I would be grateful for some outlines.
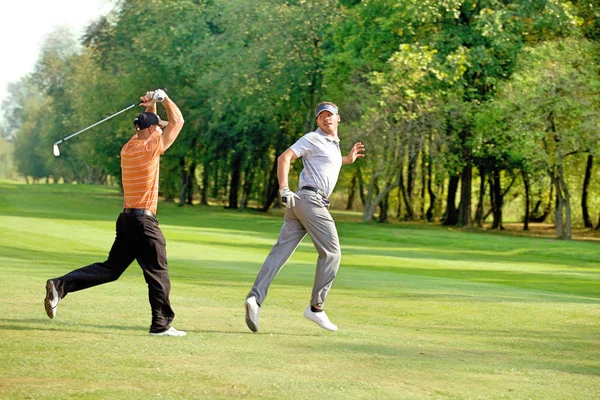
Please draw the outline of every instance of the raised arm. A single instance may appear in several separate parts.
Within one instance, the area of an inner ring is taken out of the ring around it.
[[[343,165],[347,164],[351,164],[355,162],[357,158],[361,158],[366,156],[362,153],[366,150],[365,149],[364,145],[360,142],[356,142],[353,146],[348,155],[343,157],[342,158],[342,163]]]
[[[146,112],[150,112],[157,113],[156,102],[161,102],[166,110],[168,125],[163,130],[161,137],[163,144],[163,151],[166,151],[173,143],[176,139],[184,124],[184,120],[181,112],[177,106],[167,95],[161,88],[147,93],[140,98],[140,105],[146,106]]]
[[[146,107],[145,112],[151,112],[156,114],[157,113],[157,109],[156,104],[157,103],[151,102],[151,98],[150,96],[144,96],[141,98],[141,102],[144,103],[145,98],[146,100],[146,102],[150,102],[152,103]]]
[[[184,124],[184,120],[181,112],[175,103],[168,97],[161,102],[165,108],[167,115],[168,125],[164,128],[162,136],[163,146],[163,150],[166,151],[173,143],[176,139]]]
[[[163,151],[166,151],[173,143],[176,139],[184,124],[184,120],[181,112],[177,106],[167,95],[161,88],[154,91],[148,92],[144,96],[140,97],[140,104],[146,107],[146,112],[151,112],[156,113],[156,102],[161,102],[166,110],[168,125],[163,130],[161,137],[163,144]]]

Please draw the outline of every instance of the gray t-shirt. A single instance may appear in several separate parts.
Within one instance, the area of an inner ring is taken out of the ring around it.
[[[331,195],[337,182],[342,164],[342,157],[339,145],[339,138],[329,136],[319,128],[316,131],[307,133],[290,147],[297,157],[302,157],[302,161],[304,167],[300,174],[299,183],[299,188],[306,186],[310,186],[321,190],[328,197]]]

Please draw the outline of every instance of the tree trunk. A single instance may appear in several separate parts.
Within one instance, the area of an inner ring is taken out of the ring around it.
[[[402,172],[400,172],[399,186],[399,190],[402,194],[402,197],[406,211],[405,220],[408,221],[414,221],[414,213],[412,205],[412,198],[409,193],[409,189],[404,185]]]
[[[277,155],[273,162],[272,167],[269,173],[268,180],[263,203],[261,211],[266,212],[270,208],[274,201],[277,196],[279,188],[279,183],[277,175]]]
[[[463,170],[461,176],[461,200],[460,205],[458,222],[458,226],[470,228],[472,225],[472,218],[471,214],[472,210],[472,197],[471,193],[472,183],[472,167],[469,162]]]
[[[475,216],[476,223],[478,227],[483,227],[483,219],[484,207],[485,195],[486,183],[485,185],[486,177],[486,170],[480,166],[479,170],[480,176],[480,185],[479,190],[478,203],[476,211]]]
[[[530,214],[527,219],[532,222],[538,222],[534,220],[535,218],[535,214],[536,216],[538,212],[542,202],[542,198],[538,199],[532,211],[530,211]]]
[[[389,200],[389,191],[383,198],[379,204],[380,210],[379,221],[380,223],[384,223],[388,222],[388,218]]]
[[[559,152],[556,165],[551,172],[552,174],[552,178],[555,184],[557,197],[557,207],[556,216],[557,238],[571,240],[571,219],[570,196],[564,177],[563,155]],[[553,134],[554,140],[558,147],[560,140],[559,135],[558,135],[554,118],[554,113],[552,110],[549,115],[550,129]],[[563,225],[562,215],[563,207],[565,208],[565,218],[566,220]]]
[[[352,208],[355,198],[357,187],[358,180],[356,172],[352,178],[349,191],[348,199],[346,207],[346,210],[352,210]]]
[[[593,228],[593,224],[590,217],[588,209],[588,192],[591,179],[593,164],[593,155],[589,154],[588,156],[583,186],[582,197],[581,201],[582,213],[583,220],[585,228]]]
[[[205,161],[203,165],[202,178],[202,186],[200,189],[200,205],[208,205],[209,190],[210,174],[209,162]]]
[[[563,216],[562,214],[564,206],[564,200],[560,186],[559,178],[554,171],[551,176],[553,184],[556,189],[556,207],[555,212],[556,226],[556,230],[557,238],[564,239]]]
[[[240,203],[240,211],[248,207],[250,196],[252,192],[254,181],[255,172],[252,166],[246,166],[244,173],[244,182],[242,188],[242,197]]]
[[[209,185],[210,189],[210,196],[214,199],[221,200],[220,192],[222,187],[220,183],[220,166],[217,158],[215,158],[213,163],[213,167],[211,171],[212,175],[211,178],[213,183]],[[217,153],[216,157],[220,157]]]
[[[399,189],[397,195],[397,202],[396,217],[400,220],[402,213],[402,201],[403,203],[402,194],[402,190]]]
[[[425,206],[426,198],[427,176],[427,172],[425,166],[427,163],[427,157],[425,145],[421,154],[421,180],[422,182],[420,192],[420,218],[422,221],[425,217]]]
[[[570,201],[570,193],[566,182],[564,176],[564,167],[561,161],[559,168],[559,176],[558,176],[561,189],[563,193],[564,202],[565,208],[565,216],[564,235],[564,239],[569,240],[572,238],[572,217]]]
[[[501,188],[500,170],[494,168],[492,171],[492,175],[490,179],[490,193],[492,201],[492,207],[493,221],[491,229],[498,229],[503,230],[502,221],[502,217],[503,198]]]
[[[376,208],[383,199],[386,196],[393,190],[399,186],[398,182],[396,182],[390,185],[389,185],[380,193],[377,189],[377,194],[374,200],[366,206],[363,212],[363,218],[362,222],[368,222],[373,220]]]
[[[373,216],[377,207],[377,203],[372,203],[365,207],[365,208],[363,212],[363,217],[362,222],[368,222],[373,220]]]
[[[231,178],[229,194],[228,204],[227,208],[232,209],[237,209],[238,207],[239,190],[241,182],[241,172],[243,156],[243,151],[236,151],[233,156],[231,167]]]
[[[525,195],[526,201],[525,208],[524,225],[523,229],[524,231],[528,231],[529,229],[529,225],[528,227],[529,222],[530,210],[530,185],[528,176],[526,172],[522,172],[524,186],[525,188]]]
[[[186,204],[191,205],[193,205],[193,198],[194,188],[196,185],[195,170],[197,165],[196,161],[193,161],[188,171],[187,188],[186,190],[187,194],[186,200]]]
[[[179,187],[179,201],[178,206],[183,206],[185,203],[186,194],[186,190],[188,186],[188,175],[187,171],[185,167],[185,157],[181,156],[179,159],[180,178]]]
[[[428,158],[427,169],[427,189],[429,196],[429,205],[426,214],[426,218],[428,222],[432,222],[435,208],[436,196],[432,186],[433,184],[432,158],[431,155],[431,148],[432,144],[430,139],[430,150]]]
[[[456,205],[456,194],[458,187],[460,176],[456,175],[450,177],[448,186],[447,199],[446,209],[443,220],[443,226],[453,226],[457,224],[458,220],[458,215]]]
[[[530,214],[529,219],[530,222],[536,222],[540,223],[544,222],[550,213],[551,212],[554,195],[554,186],[553,181],[550,187],[550,191],[547,204],[544,209],[541,215],[538,215],[539,208],[542,202],[542,197],[541,190],[539,195],[540,197],[533,210]]]
[[[558,166],[554,167],[551,173],[552,181],[556,189],[556,209],[555,213],[556,221],[556,228],[557,238],[567,240],[571,240],[571,218],[570,195],[568,188],[564,179],[564,169],[561,161],[560,160]],[[565,213],[563,222],[563,209]]]
[[[375,192],[377,184],[377,174],[370,179],[369,186],[366,193],[364,209],[363,210],[363,218],[362,222],[367,222],[372,221],[376,208],[378,204],[375,200],[376,196]]]
[[[407,220],[414,220],[414,200],[413,202],[414,194],[414,188],[416,179],[415,177],[417,168],[419,148],[419,143],[412,141],[408,147],[409,155],[408,153],[407,174],[406,184],[403,193],[405,200],[405,206],[407,202],[410,206],[410,210],[407,208],[406,212],[407,216]]]
[[[366,203],[364,185],[364,180],[363,178],[361,169],[360,164],[356,166],[357,170],[357,174],[358,182],[359,194],[362,205],[364,207]]]

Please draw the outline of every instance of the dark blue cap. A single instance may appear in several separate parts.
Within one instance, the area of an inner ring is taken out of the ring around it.
[[[338,113],[338,109],[334,106],[330,104],[323,104],[319,106],[318,107],[316,111],[315,118],[317,118],[320,113],[324,111],[329,111],[333,114],[337,114]]]
[[[148,128],[149,126],[156,125],[166,126],[167,122],[166,121],[162,121],[160,117],[156,114],[151,112],[143,112],[137,116],[134,120],[134,126],[136,126],[138,130],[142,130]]]

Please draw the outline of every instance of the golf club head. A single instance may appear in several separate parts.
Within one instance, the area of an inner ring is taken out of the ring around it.
[[[60,152],[57,144],[54,144],[53,147],[53,152],[54,156],[58,157],[60,154]]]

